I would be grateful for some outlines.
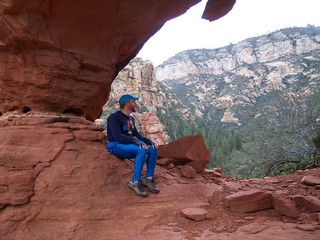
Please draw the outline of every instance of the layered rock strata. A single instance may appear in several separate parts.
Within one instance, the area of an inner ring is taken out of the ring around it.
[[[199,2],[199,0],[156,1],[156,3],[145,0],[139,1],[125,1],[114,0],[110,1],[84,0],[80,2],[75,0],[65,1],[61,0],[55,1],[28,1],[14,0],[0,2],[0,115],[15,110],[22,112],[37,111],[63,113],[70,113],[82,116],[89,120],[94,120],[99,116],[102,106],[106,101],[110,90],[110,86],[119,71],[134,57],[144,44],[166,21],[183,13],[190,7]]]

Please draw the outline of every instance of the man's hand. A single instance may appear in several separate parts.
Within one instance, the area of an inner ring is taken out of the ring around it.
[[[138,139],[135,143],[134,141],[135,144],[139,146],[139,147],[144,149],[148,149],[148,147],[143,141],[139,140]]]
[[[151,145],[154,149],[158,149],[158,144],[157,143],[152,141],[151,144]]]

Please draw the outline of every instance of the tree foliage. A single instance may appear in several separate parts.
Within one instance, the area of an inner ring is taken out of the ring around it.
[[[186,120],[180,116],[178,112],[170,113],[170,117],[164,116],[160,117],[166,128],[172,140],[182,137],[201,134],[204,137],[206,144],[211,151],[211,158],[207,168],[221,167],[225,175],[236,177],[261,177],[275,175],[286,174],[301,169],[316,167],[320,166],[320,130],[318,122],[320,115],[320,96],[316,93],[309,101],[301,102],[294,100],[289,101],[279,96],[276,97],[274,106],[267,106],[263,110],[263,114],[259,117],[254,119],[243,128],[233,129],[218,127],[214,123],[208,122],[201,118],[197,118],[192,122]]]
[[[242,152],[232,156],[233,162],[239,155],[243,160],[243,166],[247,166],[246,176],[255,177],[260,177],[274,175],[287,174],[300,169],[319,167],[320,165],[319,155],[320,151],[320,136],[318,120],[320,114],[313,109],[320,104],[316,101],[311,106],[306,103],[295,101],[289,102],[279,98],[277,106],[269,107],[269,112],[265,112],[265,116],[258,119],[254,125],[255,130],[246,140]],[[241,177],[243,173],[238,172]]]

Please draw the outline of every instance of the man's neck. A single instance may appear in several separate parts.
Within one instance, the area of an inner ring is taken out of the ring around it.
[[[129,109],[125,108],[124,108],[120,110],[122,111],[121,112],[126,115],[127,115],[128,117],[131,112]]]

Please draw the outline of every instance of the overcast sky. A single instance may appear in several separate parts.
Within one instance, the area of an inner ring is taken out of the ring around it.
[[[304,27],[308,25],[320,26],[320,0],[237,0],[232,10],[225,16],[215,21],[210,22],[201,18],[207,0],[201,0],[203,1],[190,9],[183,15],[169,21],[153,36],[149,40],[137,55],[145,60],[151,60],[155,67],[162,63],[169,58],[182,51],[190,49],[207,48],[212,49],[222,47],[231,43],[235,44],[247,38],[261,35],[284,28],[291,27]]]

